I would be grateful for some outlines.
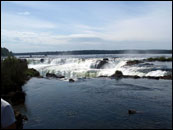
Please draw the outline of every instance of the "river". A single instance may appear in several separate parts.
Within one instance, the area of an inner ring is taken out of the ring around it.
[[[113,78],[104,77],[100,78],[100,73],[106,75],[110,74],[110,70],[114,71],[120,69],[122,72],[141,75],[152,74],[148,71],[149,67],[153,71],[157,71],[159,75],[168,73],[162,68],[172,69],[172,62],[156,62],[151,66],[146,66],[141,69],[140,66],[133,66],[133,68],[125,68],[129,71],[125,72],[124,65],[118,63],[132,59],[140,59],[152,56],[150,55],[127,56],[123,55],[117,57],[117,55],[110,56],[106,55],[107,56],[74,56],[69,57],[65,56],[61,57],[60,56],[54,57],[44,58],[44,63],[39,62],[41,57],[27,59],[31,61],[29,66],[39,70],[44,77],[44,72],[55,72],[55,74],[66,74],[64,79],[33,78],[26,83],[23,87],[23,89],[26,93],[26,97],[25,106],[19,107],[21,112],[27,116],[29,120],[24,123],[24,128],[29,129],[74,129],[95,129],[105,128],[110,129],[153,129],[165,129],[172,128],[172,80],[156,80],[139,78],[141,79],[132,79],[130,78],[117,80]],[[98,69],[89,68],[93,63],[92,61],[106,57],[113,65],[108,68]],[[85,73],[93,69],[97,73],[93,76],[84,77]],[[128,112],[129,109],[137,110],[136,114],[129,115]],[[66,80],[73,77],[76,81],[71,83]],[[63,73],[69,71],[71,68],[71,73]],[[78,64],[78,71],[75,67]],[[133,73],[136,68],[138,69]]]

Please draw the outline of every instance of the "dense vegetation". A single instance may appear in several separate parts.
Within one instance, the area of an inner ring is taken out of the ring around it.
[[[25,60],[18,59],[12,56],[10,56],[5,59],[1,60],[1,97],[13,105],[17,105],[22,104],[25,102],[25,92],[22,91],[22,87],[25,83],[31,77],[39,76],[39,72],[33,69],[28,69],[27,61]],[[14,109],[16,120],[16,126],[18,129],[22,129],[23,127],[23,120],[27,120],[27,118],[26,116],[21,114],[18,110]]]
[[[168,61],[172,61],[172,57],[167,57],[169,58],[163,57],[158,57],[152,58],[153,57],[149,58],[146,60],[151,62],[154,61],[162,61],[160,62]]]
[[[1,48],[1,56],[13,56],[13,53],[9,51],[9,50],[5,48]]]
[[[40,52],[24,53],[16,53],[13,55],[81,55],[96,54],[172,54],[172,50],[81,50],[79,51],[63,51],[47,52]]]
[[[25,83],[30,77],[39,76],[39,74],[36,70],[32,69],[28,69],[27,61],[25,60],[18,59],[14,57],[10,57],[9,55],[9,57],[3,60],[1,60],[1,82],[2,80],[1,87],[1,94],[2,98],[3,98],[11,103],[15,105],[16,104],[24,103],[25,99],[25,94],[22,90],[22,87]]]
[[[27,77],[27,75],[25,74],[28,68],[27,66],[27,62],[23,60],[16,59],[15,57],[9,57],[5,59],[2,61],[1,59],[1,78],[2,82],[1,87],[2,93],[6,93],[12,91],[16,91],[20,89],[20,85],[21,86],[24,84]]]

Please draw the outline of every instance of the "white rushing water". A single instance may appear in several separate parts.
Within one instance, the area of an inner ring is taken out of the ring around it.
[[[72,58],[64,57],[66,58],[56,57],[47,57],[42,59],[44,60],[42,62],[41,59],[43,58],[27,58],[27,60],[29,64],[28,68],[33,68],[40,72],[41,76],[46,76],[46,73],[52,73],[58,75],[62,75],[66,77],[67,78],[72,78],[74,79],[88,77],[89,77],[110,76],[114,74],[116,70],[120,70],[125,75],[136,75],[141,77],[144,76],[156,76],[154,77],[162,76],[166,75],[168,72],[162,69],[166,67],[161,65],[160,66],[156,65],[142,65],[142,64],[130,66],[125,66],[127,61],[132,60],[139,60],[144,58],[108,58],[107,63],[100,68],[95,67],[102,61],[103,61],[103,58]]]

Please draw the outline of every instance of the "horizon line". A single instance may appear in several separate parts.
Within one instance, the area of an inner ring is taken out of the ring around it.
[[[94,51],[105,51],[103,52],[108,51],[108,52],[111,51],[135,51],[133,52],[138,51],[147,51],[145,52],[150,51],[172,51],[172,49],[124,49],[110,50],[103,50],[99,49],[101,50],[97,49],[99,50],[94,49],[92,50],[73,50],[59,51],[45,51],[31,52],[13,52],[13,54],[19,54],[34,53],[56,53],[71,52],[79,52]]]

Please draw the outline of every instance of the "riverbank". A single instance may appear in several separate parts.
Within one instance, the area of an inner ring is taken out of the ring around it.
[[[29,69],[28,66],[27,61],[25,60],[18,59],[14,57],[8,57],[8,58],[1,60],[1,82],[2,80],[1,89],[1,98],[2,98],[10,103],[13,107],[13,108],[18,105],[26,103],[25,102],[25,97],[26,95],[22,88],[23,85],[32,77],[38,77],[41,75],[37,71],[33,69]],[[16,109],[14,110],[15,116],[17,121],[16,122],[17,128],[21,129],[23,126],[23,119],[27,119],[27,117],[23,115]]]

